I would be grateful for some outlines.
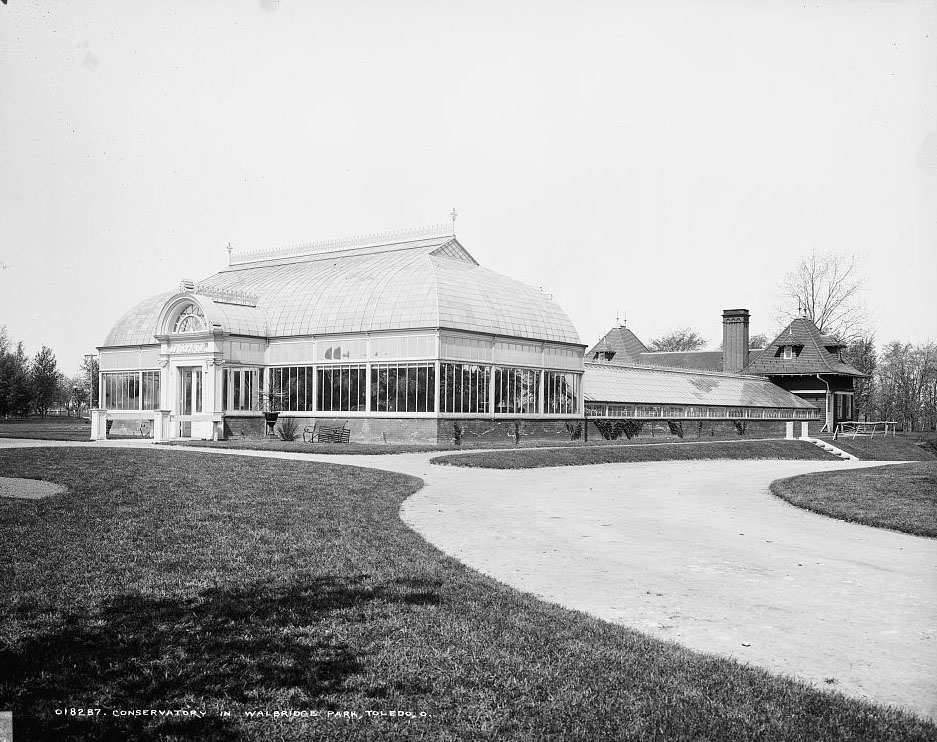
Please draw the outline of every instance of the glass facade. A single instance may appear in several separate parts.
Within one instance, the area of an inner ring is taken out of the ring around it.
[[[585,404],[585,415],[590,418],[674,419],[757,419],[780,420],[798,420],[817,419],[815,410],[802,408],[767,408],[749,407],[745,408],[711,407],[697,405],[675,406],[628,405],[595,403],[590,402]]]
[[[440,413],[487,414],[489,410],[489,391],[491,372],[490,367],[472,364],[442,363],[440,367]]]
[[[274,367],[269,370],[269,388],[264,393],[270,407],[275,410],[296,411],[312,411],[314,407],[313,376],[314,368],[310,366],[303,367]]]
[[[538,410],[540,372],[532,369],[505,367],[496,367],[494,371],[494,412],[502,414],[536,414]]]
[[[258,370],[254,368],[225,368],[223,378],[223,406],[226,411],[250,411],[259,409],[258,378]]]
[[[155,410],[159,408],[160,396],[160,371],[102,372],[102,383],[104,395],[104,405],[106,409],[121,410]]]
[[[371,412],[435,412],[435,364],[376,364],[371,366]]]
[[[142,405],[144,410],[156,410],[160,408],[160,371],[141,371],[142,381]]]
[[[370,365],[370,379],[365,364],[352,364],[337,366],[279,366],[270,369],[270,395],[279,401],[280,410],[292,412],[432,413],[436,411],[436,365],[432,362],[413,363],[375,363]],[[516,415],[541,415],[540,403],[541,379],[544,384],[543,414],[574,415],[578,413],[581,397],[581,375],[569,372],[445,362],[440,364],[438,411],[442,414],[488,415],[492,413]],[[227,369],[224,394],[230,409],[252,409],[236,406],[234,387],[236,374],[250,374],[250,369]],[[243,389],[250,383],[241,376],[241,404],[246,404]]]
[[[551,371],[545,371],[544,376],[544,414],[575,414],[579,409],[579,382],[580,378],[577,374]]]
[[[344,366],[317,367],[317,410],[322,411],[366,411],[366,367],[362,365],[348,365]]]

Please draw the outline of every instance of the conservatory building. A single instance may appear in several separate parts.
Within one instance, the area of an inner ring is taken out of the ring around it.
[[[269,434],[272,417],[301,433],[341,429],[352,442],[445,442],[461,436],[484,438],[507,435],[521,425],[538,434],[568,436],[569,425],[583,419],[582,375],[584,346],[568,316],[548,294],[480,266],[447,227],[304,245],[275,250],[230,253],[228,268],[201,281],[183,280],[177,289],[153,296],[129,310],[115,325],[99,349],[101,409],[93,411],[93,439],[120,434],[154,438],[216,438]]]

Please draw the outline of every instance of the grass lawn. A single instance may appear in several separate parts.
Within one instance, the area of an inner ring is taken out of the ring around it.
[[[888,461],[935,461],[937,457],[917,440],[900,434],[896,436],[857,437],[841,436],[834,441],[831,436],[820,436],[825,440],[845,451],[865,460]]]
[[[532,449],[446,455],[432,459],[432,463],[446,465],[500,469],[534,468],[560,466],[586,465],[604,463],[703,459],[786,459],[831,460],[832,456],[815,445],[799,441],[736,441],[693,443],[628,445],[555,449]]]
[[[0,476],[37,477],[66,484],[70,493],[41,501],[2,500],[0,624],[0,708],[13,709],[17,739],[245,739],[622,740],[626,739],[797,740],[935,739],[937,726],[910,715],[822,691],[734,662],[697,653],[527,597],[449,559],[404,526],[397,515],[401,502],[420,485],[414,477],[304,462],[214,457],[169,450],[6,450],[0,457]],[[249,718],[244,711],[358,712],[363,718]],[[200,709],[205,717],[113,717],[111,709]],[[58,716],[55,708],[104,708],[99,718]],[[367,716],[366,711],[426,713],[426,717]]]
[[[90,439],[91,430],[89,421],[71,417],[43,417],[0,419],[0,438],[23,438],[49,440],[86,441]]]
[[[776,481],[770,486],[773,494],[799,507],[840,519],[921,536],[937,537],[937,462],[929,461],[862,469],[813,473]]]
[[[284,441],[272,436],[262,438],[233,438],[223,441],[172,441],[167,445],[180,445],[207,448],[215,448],[241,450],[259,450],[293,452],[299,452],[307,454],[344,455],[372,455],[426,452],[448,450],[446,446],[412,444],[308,443],[301,441]]]

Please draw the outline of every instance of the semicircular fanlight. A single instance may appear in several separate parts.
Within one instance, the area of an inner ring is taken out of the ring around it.
[[[190,333],[203,331],[205,328],[205,318],[200,308],[194,304],[187,304],[177,316],[173,326],[172,333]]]

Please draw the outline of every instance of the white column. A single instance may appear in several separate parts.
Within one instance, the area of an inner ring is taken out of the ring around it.
[[[544,391],[546,372],[542,369],[535,372],[539,374],[538,395],[538,401],[537,414],[545,414],[544,401],[545,396]]]
[[[441,374],[441,364],[438,358],[435,362],[434,395],[434,407],[433,411],[438,417],[440,410]]]
[[[105,424],[106,410],[100,409],[91,409],[91,440],[100,440],[106,438],[106,429]]]
[[[365,364],[366,368],[366,400],[365,398],[367,412],[372,412],[371,383],[372,366],[369,359]]]
[[[166,410],[172,410],[172,366],[167,359],[160,359],[160,408]]]
[[[312,383],[313,403],[312,407],[314,412],[318,412],[318,366],[314,365],[313,364],[312,369],[313,385]],[[370,395],[370,384],[369,382],[366,394]]]
[[[489,400],[489,408],[490,414],[493,418],[495,414],[495,389],[497,373],[496,372],[497,367],[493,364],[490,368]]]

